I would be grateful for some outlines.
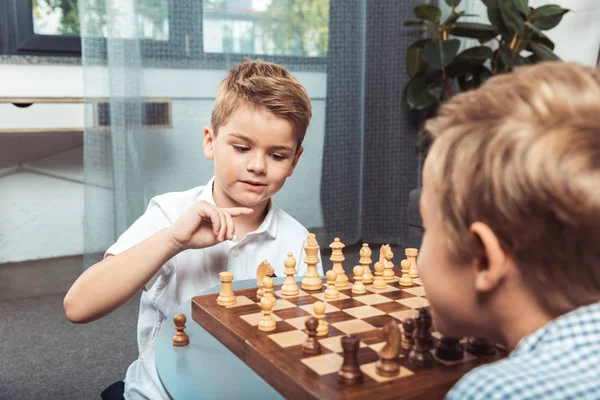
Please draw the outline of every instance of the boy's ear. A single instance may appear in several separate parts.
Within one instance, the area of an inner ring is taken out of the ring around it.
[[[480,222],[475,222],[470,227],[470,231],[479,238],[484,250],[483,256],[475,260],[474,270],[475,278],[475,290],[480,293],[493,291],[508,277],[514,267],[512,259],[503,249],[496,235],[487,224]]]
[[[205,126],[203,132],[203,140],[204,154],[207,159],[212,160],[214,159],[214,136],[213,131],[211,126]]]
[[[294,157],[292,165],[289,172],[287,176],[290,177],[291,177],[298,162],[303,152],[303,146],[300,146]]]

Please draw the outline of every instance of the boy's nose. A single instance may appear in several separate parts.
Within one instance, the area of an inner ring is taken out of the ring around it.
[[[266,161],[265,156],[257,154],[249,159],[247,165],[247,170],[253,172],[257,174],[264,174],[266,171]]]

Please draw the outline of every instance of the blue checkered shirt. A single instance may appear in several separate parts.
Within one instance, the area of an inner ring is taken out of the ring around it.
[[[479,367],[463,377],[448,393],[447,400],[542,399],[546,400],[565,399],[600,399],[600,303],[579,308],[554,320],[523,339],[507,359]]]

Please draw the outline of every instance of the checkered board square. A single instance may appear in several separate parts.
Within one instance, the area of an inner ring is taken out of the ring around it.
[[[388,378],[377,375],[375,367],[379,352],[385,344],[382,332],[383,326],[391,320],[397,322],[400,328],[403,319],[417,316],[419,308],[429,306],[424,288],[418,278],[414,280],[412,287],[399,286],[400,269],[395,269],[395,278],[387,283],[386,289],[374,289],[371,284],[366,284],[366,294],[358,295],[352,293],[353,277],[349,275],[349,285],[339,291],[341,295],[336,299],[324,299],[325,285],[318,291],[301,290],[298,296],[288,297],[281,294],[281,285],[275,285],[276,306],[273,312],[276,329],[270,332],[261,332],[257,326],[262,316],[255,288],[236,291],[237,304],[229,307],[218,307],[216,300],[218,294],[197,296],[192,299],[192,318],[223,343],[286,398],[345,399],[373,396],[379,399],[402,397],[408,399],[422,398],[426,399],[443,398],[445,394],[459,378],[474,367],[498,359],[506,354],[501,351],[495,356],[473,356],[466,352],[463,361],[448,362],[437,359],[434,368],[420,369],[410,364],[405,356],[400,357],[401,373],[395,377]],[[341,339],[344,335],[356,335],[361,339],[357,358],[364,375],[364,383],[354,386],[346,386],[338,383],[337,374],[343,362]],[[328,334],[318,338],[322,348],[321,354],[314,356],[303,355],[302,346],[307,337],[304,324],[307,317],[313,314],[313,304],[318,301],[326,302],[325,319],[328,325]],[[441,335],[434,331],[434,348],[438,345]]]

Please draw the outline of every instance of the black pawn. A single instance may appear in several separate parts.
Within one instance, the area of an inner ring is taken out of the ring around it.
[[[458,338],[444,336],[441,338],[440,343],[435,353],[436,357],[441,360],[448,361],[455,361],[460,360],[464,358],[464,350]]]
[[[405,318],[402,323],[404,333],[401,348],[402,346],[402,353],[405,355],[409,355],[414,346],[414,338],[415,322],[413,318]]]
[[[311,316],[306,319],[305,324],[306,328],[308,332],[308,337],[302,348],[303,353],[309,355],[315,355],[321,353],[321,346],[317,339],[317,334],[318,320],[315,316]]]
[[[479,355],[492,356],[496,354],[496,347],[494,343],[484,338],[478,337],[469,337],[467,343],[466,351],[474,355]]]
[[[341,344],[344,354],[343,364],[338,374],[338,382],[345,385],[352,385],[361,384],[363,381],[363,374],[360,369],[357,356],[360,340],[357,336],[345,336],[341,338]]]
[[[428,344],[432,342],[430,329],[431,327],[431,317],[427,318],[429,312],[424,308],[419,310],[419,313],[415,320],[416,328],[415,345],[409,355],[408,359],[411,364],[425,368],[433,366],[435,362],[430,350],[432,347]]]

